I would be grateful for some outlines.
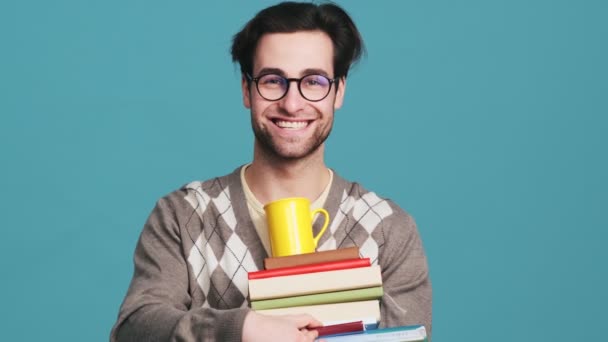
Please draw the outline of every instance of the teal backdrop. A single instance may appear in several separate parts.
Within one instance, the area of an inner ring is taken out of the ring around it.
[[[401,1],[338,1],[353,15],[367,43],[368,55],[350,74],[345,106],[337,113],[333,133],[327,143],[327,164],[342,174],[399,203],[415,217],[428,255],[434,290],[434,341],[603,341],[608,289],[608,226],[606,218],[608,199],[608,19],[608,2],[588,0],[433,1],[405,0]],[[106,341],[132,274],[132,254],[143,223],[158,198],[189,181],[225,174],[251,160],[253,139],[247,113],[241,102],[238,69],[231,63],[228,52],[232,34],[270,1],[56,1],[3,1],[0,5],[0,182],[1,339],[8,341]]]

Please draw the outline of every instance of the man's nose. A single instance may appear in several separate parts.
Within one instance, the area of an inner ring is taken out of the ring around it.
[[[305,107],[307,100],[303,98],[298,88],[297,82],[291,82],[287,92],[283,98],[279,101],[279,105],[289,114],[296,114],[297,112]]]

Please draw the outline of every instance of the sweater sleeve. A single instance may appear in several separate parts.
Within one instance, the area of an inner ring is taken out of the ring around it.
[[[432,322],[432,291],[426,258],[416,225],[412,217],[396,206],[395,214],[383,222],[383,229],[385,236],[385,244],[379,260],[382,267],[383,286],[385,292],[381,302],[382,326],[390,326],[424,324],[430,341]]]
[[[193,308],[189,288],[188,264],[181,247],[179,226],[175,212],[168,199],[161,199],[152,212],[142,231],[134,255],[134,274],[129,288],[110,336],[110,342],[132,341],[240,341],[244,319],[249,309],[241,308],[226,310],[199,307]]]

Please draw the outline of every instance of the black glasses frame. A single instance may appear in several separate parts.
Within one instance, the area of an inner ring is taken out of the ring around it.
[[[263,74],[256,77],[246,74],[245,75],[249,82],[254,82],[256,86],[256,90],[261,97],[268,101],[277,101],[282,99],[289,91],[290,86],[292,81],[297,83],[298,90],[301,96],[308,101],[313,102],[318,102],[324,100],[329,94],[331,90],[333,84],[337,82],[340,78],[330,78],[326,76],[317,74],[311,74],[305,75],[300,78],[287,78],[277,74],[270,73],[266,74]],[[301,88],[301,84],[302,80],[310,76],[319,76],[324,78],[328,80],[329,84],[328,90],[326,94],[320,99],[312,100],[306,97],[303,93]],[[270,99],[263,96],[259,88],[259,80],[263,77],[269,75],[275,75],[287,81],[287,85],[283,94],[283,95],[275,99]]]

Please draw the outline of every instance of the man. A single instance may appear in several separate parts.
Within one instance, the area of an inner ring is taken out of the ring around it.
[[[341,107],[346,89],[346,77],[351,64],[359,58],[364,47],[352,19],[340,8],[334,4],[283,3],[261,11],[233,38],[232,57],[241,65],[243,104],[250,110],[252,127],[255,134],[253,163],[238,168],[231,174],[202,182],[193,182],[159,200],[143,230],[134,255],[135,272],[111,335],[111,341],[233,341],[313,341],[317,333],[310,329],[321,324],[313,317],[306,315],[271,317],[252,312],[247,305],[247,272],[263,269],[263,261],[270,253],[263,209],[264,204],[284,197],[307,197],[314,208],[325,207],[333,218],[330,227],[320,241],[318,251],[358,245],[361,254],[381,266],[385,294],[381,302],[382,327],[423,323],[431,333],[431,289],[425,255],[413,219],[394,203],[341,178],[324,164],[324,143],[331,130],[335,111]],[[321,228],[315,224],[315,234]]]

